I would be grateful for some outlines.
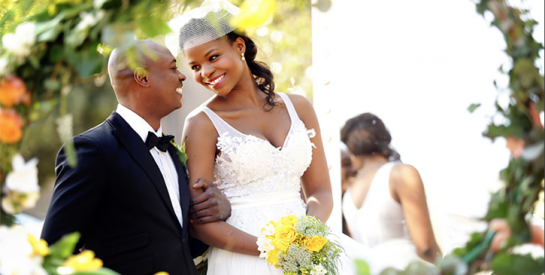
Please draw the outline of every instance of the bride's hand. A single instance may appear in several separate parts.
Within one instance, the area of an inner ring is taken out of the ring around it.
[[[191,202],[189,212],[189,218],[191,223],[196,223],[201,224],[219,221],[224,221],[231,216],[231,207],[230,203],[216,186],[216,185],[205,179],[199,178],[196,183],[191,187],[194,189],[201,189],[203,192],[191,199]]]

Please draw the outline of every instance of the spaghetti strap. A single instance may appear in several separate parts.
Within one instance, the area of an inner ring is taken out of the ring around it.
[[[294,107],[288,95],[284,93],[277,93],[283,100],[285,104],[289,114],[293,121],[291,122],[300,120]]]
[[[219,136],[223,136],[227,133],[228,133],[233,136],[238,136],[239,132],[227,123],[213,111],[209,108],[205,106],[202,106],[202,109],[212,122],[217,131]]]

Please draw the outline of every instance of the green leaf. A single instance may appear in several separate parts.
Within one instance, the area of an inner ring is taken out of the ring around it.
[[[472,113],[478,108],[482,105],[480,103],[474,104],[476,103],[472,104],[468,107],[468,111],[471,113]]]
[[[75,67],[77,72],[80,77],[85,78],[97,73],[100,73],[105,62],[104,57],[97,52],[97,44],[90,44],[90,45],[78,52],[74,53],[74,55],[69,58],[69,62]]]
[[[64,56],[64,51],[63,47],[57,44],[55,44],[50,48],[49,53],[49,59],[51,62],[55,62],[63,58]]]
[[[116,24],[112,24],[105,26],[102,35],[102,42],[107,45],[113,48],[119,48],[125,50],[130,48],[135,45],[136,41],[134,37],[134,25],[131,23],[118,23]]]
[[[161,19],[156,17],[148,17],[140,20],[139,21],[139,27],[148,37],[152,38],[158,35],[166,34],[170,32],[171,32],[171,30],[167,24]]]
[[[77,166],[77,157],[73,141],[74,140],[70,139],[65,143],[65,147],[64,148],[66,152],[68,164],[73,168]]]
[[[496,275],[518,275],[522,274],[527,275],[539,275],[543,274],[545,267],[543,258],[533,259],[530,254],[524,255],[503,254],[499,254],[493,259],[492,264],[492,268]]]
[[[59,23],[65,18],[65,13],[61,11],[56,17],[51,20],[44,22],[37,22],[36,27],[37,41],[55,41],[62,30],[62,24]]]
[[[359,259],[355,259],[354,262],[357,272],[358,275],[370,275],[370,268],[367,262],[363,260]]]
[[[487,4],[487,0],[482,0],[481,2],[476,4],[477,12],[482,15],[484,15],[484,12],[488,9]]]
[[[313,3],[313,7],[315,7],[322,12],[326,12],[331,8],[331,4],[332,4],[331,0],[318,0],[318,2],[314,4]]]
[[[53,257],[63,258],[63,259],[68,257],[72,255],[76,245],[79,240],[80,236],[80,233],[76,232],[65,235],[58,242],[50,246],[51,254],[49,254]]]

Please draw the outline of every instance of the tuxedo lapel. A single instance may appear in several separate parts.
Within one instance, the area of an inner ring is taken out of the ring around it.
[[[149,177],[160,195],[172,218],[176,221],[175,224],[179,225],[179,223],[172,206],[166,185],[160,170],[145,144],[140,137],[120,115],[114,112],[106,121],[112,125],[112,132],[120,142],[126,149],[127,151]]]
[[[180,160],[175,148],[171,145],[168,150],[177,170],[178,178],[180,202],[184,219],[184,228],[187,228],[188,224],[187,224],[189,219],[187,218],[189,207],[190,199],[189,186],[188,181],[189,183],[188,175],[187,175],[185,167]]]

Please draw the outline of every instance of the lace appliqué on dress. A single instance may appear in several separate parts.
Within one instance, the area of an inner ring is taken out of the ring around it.
[[[288,134],[285,148],[276,148],[267,141],[254,136],[241,134],[233,137],[229,132],[220,133],[216,147],[221,151],[221,155],[217,156],[214,171],[217,186],[228,199],[237,197],[292,190],[297,192],[301,189],[300,178],[309,166],[312,160],[312,148],[316,146],[309,140],[316,135],[314,129],[307,130],[302,121],[297,121]]]

